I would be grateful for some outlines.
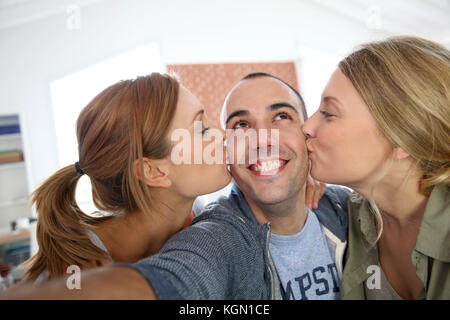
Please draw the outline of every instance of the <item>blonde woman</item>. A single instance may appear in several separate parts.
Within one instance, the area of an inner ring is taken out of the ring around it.
[[[319,109],[304,125],[303,130],[307,138],[308,151],[311,161],[311,174],[316,180],[348,186],[357,192],[349,201],[349,246],[346,254],[342,288],[343,299],[450,299],[450,51],[434,42],[412,37],[399,37],[367,44],[341,61],[324,90]]]
[[[171,133],[177,129],[184,129],[188,131],[192,140],[199,138],[206,145],[203,136],[208,134],[208,122],[201,103],[172,76],[155,73],[148,76],[120,82],[106,89],[97,96],[82,110],[77,122],[79,161],[59,170],[44,182],[32,195],[38,216],[37,237],[40,251],[28,261],[29,268],[26,273],[26,281],[56,278],[66,274],[67,266],[76,265],[84,269],[116,262],[134,262],[158,252],[169,237],[184,227],[189,217],[195,198],[199,195],[213,192],[227,185],[231,179],[225,164],[198,164],[194,166],[187,164],[175,165],[171,160]],[[81,211],[75,200],[75,192],[78,180],[85,173],[92,183],[93,199],[96,207],[107,214],[103,217],[88,215]],[[223,149],[223,141],[216,141],[215,147]],[[194,127],[194,121],[201,121],[203,128]]]

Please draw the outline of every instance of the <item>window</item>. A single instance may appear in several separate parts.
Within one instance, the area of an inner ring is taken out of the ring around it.
[[[341,59],[337,56],[325,53],[321,51],[302,46],[299,49],[300,59],[301,61],[299,69],[298,67],[299,72],[301,91],[303,97],[308,111],[308,116],[310,116],[318,109],[322,92],[328,82],[331,75],[337,67],[338,64]]]

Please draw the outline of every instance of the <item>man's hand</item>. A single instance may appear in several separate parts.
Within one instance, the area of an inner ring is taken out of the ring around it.
[[[12,268],[12,266],[8,264],[2,263],[0,263],[0,273],[1,277],[6,277],[8,275]]]
[[[19,285],[9,289],[0,295],[0,300],[8,299],[33,300],[57,300],[80,299],[92,299],[96,300],[115,299],[156,299],[156,296],[146,280],[141,274],[133,269],[127,267],[107,266],[83,271],[81,277],[81,288],[69,290],[65,278],[50,281],[40,284],[31,284]]]
[[[305,201],[306,206],[312,210],[313,209],[317,209],[318,207],[318,203],[321,198],[325,192],[326,184],[315,180],[308,174],[306,186],[306,190]]]

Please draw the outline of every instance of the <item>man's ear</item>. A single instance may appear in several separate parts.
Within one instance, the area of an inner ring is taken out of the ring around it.
[[[411,155],[403,149],[404,148],[398,147],[394,147],[394,159],[397,160],[401,160],[409,157]]]
[[[168,175],[168,170],[167,166],[164,166],[162,160],[155,160],[143,157],[142,159],[143,167],[143,172],[142,172],[139,159],[135,160],[134,165],[134,170],[137,177],[139,179],[149,186],[167,188],[171,186],[171,181]]]

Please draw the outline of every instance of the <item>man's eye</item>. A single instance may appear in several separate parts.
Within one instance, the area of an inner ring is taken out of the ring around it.
[[[274,120],[287,120],[292,119],[292,117],[286,113],[284,112],[280,113],[279,113],[275,116]]]
[[[247,121],[245,121],[242,120],[237,122],[233,125],[233,127],[231,128],[236,129],[248,127],[248,125]]]

